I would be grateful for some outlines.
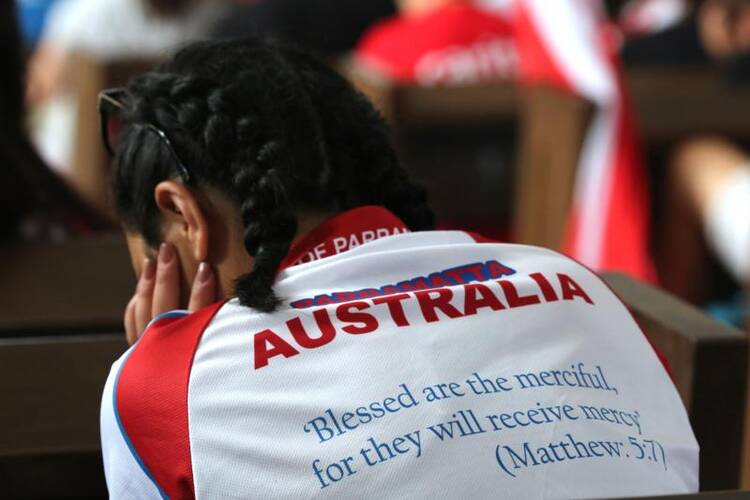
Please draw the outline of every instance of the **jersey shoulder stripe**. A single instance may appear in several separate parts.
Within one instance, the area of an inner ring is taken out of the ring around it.
[[[118,388],[123,368],[126,364],[132,352],[127,353],[117,372],[114,382],[114,389],[112,392],[112,402],[116,424],[128,449],[136,462],[145,475],[151,480],[162,498],[168,498],[166,494],[156,481],[136,450],[130,438],[123,425],[121,415],[117,404],[118,396]]]
[[[152,323],[121,365],[115,381],[113,401],[117,424],[132,454],[145,473],[155,484],[163,498],[194,498],[194,486],[188,422],[188,385],[195,352],[205,328],[225,302],[220,302],[190,315],[171,313],[159,317]]]

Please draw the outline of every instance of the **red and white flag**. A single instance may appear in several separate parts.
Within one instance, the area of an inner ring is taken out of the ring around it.
[[[597,0],[515,0],[516,36],[520,62],[519,77],[522,84],[550,83],[583,98],[595,105],[595,112],[586,135],[579,162],[574,196],[563,249],[568,254],[595,270],[621,270],[643,280],[655,281],[655,273],[648,252],[650,204],[647,179],[638,139],[635,132],[631,107],[623,83],[614,39],[608,26],[602,4]]]

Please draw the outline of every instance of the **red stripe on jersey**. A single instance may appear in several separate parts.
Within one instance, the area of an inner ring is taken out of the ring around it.
[[[188,385],[195,352],[199,341],[206,327],[224,303],[222,301],[181,319],[157,322],[150,327],[134,348],[122,367],[116,389],[116,404],[122,426],[135,451],[147,470],[164,493],[170,498],[191,499],[195,497],[189,438],[188,415]]]
[[[279,270],[302,263],[310,262],[345,252],[355,247],[380,238],[409,231],[405,223],[385,208],[380,206],[362,206],[339,214],[329,219],[309,232],[293,244],[289,251],[287,256],[280,265]]]

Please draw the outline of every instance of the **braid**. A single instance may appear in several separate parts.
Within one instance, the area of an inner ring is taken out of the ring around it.
[[[287,254],[292,240],[297,230],[297,223],[285,189],[282,182],[284,166],[283,162],[284,148],[280,141],[269,141],[263,145],[249,168],[243,162],[235,166],[236,170],[234,181],[238,193],[243,200],[240,206],[241,216],[245,227],[244,244],[249,254],[254,257],[252,271],[236,280],[236,293],[242,304],[265,311],[272,311],[279,303],[274,293],[272,287],[279,264]]]
[[[244,243],[248,253],[254,257],[253,270],[236,281],[236,293],[242,304],[265,311],[272,311],[280,303],[272,288],[279,265],[287,253],[297,230],[297,223],[293,208],[282,180],[291,175],[295,166],[282,140],[270,140],[261,147],[254,160],[254,167],[248,169],[245,162],[240,162],[237,166],[234,180],[238,193],[245,193],[240,207],[243,223],[245,227]],[[291,83],[291,91],[296,99],[290,102],[301,103],[301,110],[312,134],[311,143],[319,158],[319,168],[327,174],[331,169],[320,119],[305,88],[294,70],[282,56],[274,56],[286,80]],[[287,128],[286,135],[291,135]]]
[[[350,83],[332,74],[330,95],[350,93],[351,99],[338,109],[335,105],[327,117],[330,122],[324,124],[325,130],[336,131],[335,135],[329,138],[331,145],[330,149],[338,156],[336,163],[339,168],[332,179],[321,179],[321,183],[339,187],[346,199],[341,201],[339,209],[343,210],[366,204],[382,205],[394,213],[413,231],[434,229],[434,214],[427,203],[427,190],[420,184],[412,181],[399,161],[394,148],[390,131],[383,117],[363,94],[352,88]],[[354,155],[347,154],[354,142],[359,143]],[[320,96],[332,103],[342,102],[327,95]],[[351,168],[351,164],[368,166],[360,170]],[[341,123],[341,117],[352,117],[351,122]],[[320,102],[317,110],[326,104]]]
[[[159,212],[153,199],[153,188],[161,181],[178,173],[164,143],[142,125],[151,123],[166,131],[179,157],[187,163],[198,189],[203,185],[216,188],[238,204],[244,230],[243,243],[252,261],[251,271],[235,280],[235,292],[241,304],[263,311],[273,311],[281,302],[272,289],[280,263],[286,256],[297,231],[296,213],[300,210],[340,211],[363,205],[380,204],[391,210],[413,230],[431,229],[433,223],[424,188],[411,182],[396,157],[385,122],[363,95],[355,91],[343,78],[304,52],[256,40],[197,43],[181,51],[172,60],[132,82],[128,88],[131,99],[125,114],[125,124],[114,164],[113,186],[118,209],[126,225],[142,234],[155,247],[159,240]]]

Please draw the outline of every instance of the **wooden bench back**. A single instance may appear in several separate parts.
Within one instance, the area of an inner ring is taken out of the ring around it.
[[[3,401],[0,416],[0,474],[3,498],[106,498],[106,493],[101,458],[99,430],[99,409],[103,387],[111,365],[126,348],[123,335],[117,333],[107,335],[67,336],[0,339],[0,391]]]
[[[0,282],[0,338],[7,337],[111,332],[122,331],[122,313],[133,292],[135,281],[124,239],[119,235],[104,235],[99,237],[69,241],[61,243],[34,244],[0,247],[0,260],[3,264],[3,278]]]
[[[0,392],[3,401],[0,413],[0,477],[3,498],[106,498],[101,458],[98,416],[102,390],[111,364],[126,348],[121,326],[123,309],[132,293],[135,281],[123,238],[119,234],[59,243],[0,247],[0,257],[3,263],[3,278],[0,282]]]
[[[378,78],[353,66],[346,66],[343,71],[366,94],[378,105],[398,133],[400,128],[425,127],[435,124],[451,124],[457,130],[467,126],[502,122],[515,123],[518,128],[518,150],[516,154],[515,187],[512,223],[515,241],[559,249],[571,202],[579,155],[592,110],[588,104],[575,96],[542,85],[518,91],[512,83],[504,83],[428,88],[410,85],[397,85]],[[719,74],[701,70],[668,68],[630,71],[626,77],[641,134],[648,146],[671,143],[692,134],[708,132],[750,141],[750,89],[727,86]],[[487,212],[496,213],[496,207],[484,207]],[[457,169],[456,176],[465,175],[464,171]],[[440,138],[436,137],[434,143],[440,145]]]
[[[670,365],[674,382],[687,410],[696,436],[701,447],[700,460],[701,488],[705,490],[734,489],[740,486],[742,473],[748,464],[748,451],[746,426],[747,362],[748,350],[745,332],[725,325],[709,317],[694,307],[662,291],[634,280],[622,274],[605,274],[603,278],[628,307],[648,338],[666,357]]]

